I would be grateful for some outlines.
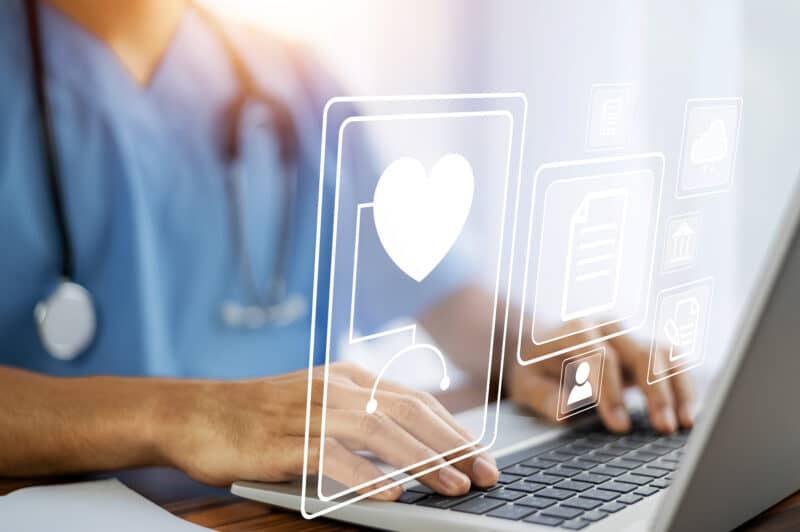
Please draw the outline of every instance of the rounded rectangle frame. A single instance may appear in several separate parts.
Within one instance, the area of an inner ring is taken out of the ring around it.
[[[324,108],[321,143],[314,274],[309,350],[309,361],[301,500],[301,514],[308,519],[319,517],[342,507],[484,451],[493,445],[497,434],[497,412],[489,441],[473,451],[398,479],[393,477],[467,447],[463,446],[374,479],[364,485],[349,488],[333,496],[323,496],[320,483],[316,481],[317,497],[309,496],[310,478],[309,452],[315,352],[324,346],[325,360],[322,415],[322,434],[324,434],[328,373],[330,361],[330,307],[320,304],[320,292],[327,289],[326,280],[320,278],[320,255],[325,194],[326,155],[329,147],[326,141],[333,121],[331,115],[333,111],[344,110],[343,116],[338,117],[337,176],[336,194],[338,194],[338,170],[340,163],[341,135],[346,125],[361,117],[370,115],[355,111],[355,104],[383,104],[392,108],[390,112],[381,111],[380,115],[388,119],[404,116],[425,114],[441,116],[464,113],[464,109],[473,112],[496,113],[500,111],[510,112],[512,125],[506,173],[503,214],[494,298],[496,304],[501,294],[501,270],[511,262],[507,258],[513,256],[514,238],[518,200],[514,198],[520,183],[527,112],[527,99],[523,93],[483,93],[479,94],[459,94],[358,97],[336,97],[329,100]],[[486,435],[490,396],[491,370],[487,376],[482,433],[471,445],[482,442]],[[508,317],[507,310],[501,317],[495,309],[493,316],[493,334],[504,334]],[[328,329],[324,339],[317,331],[318,320],[326,319]],[[502,379],[504,354],[506,343],[503,337],[499,355],[500,379]],[[387,479],[389,484],[361,493],[355,491]],[[443,113],[434,109],[421,113],[419,107],[447,106],[452,111]],[[320,462],[312,470],[323,471],[324,450],[320,448]],[[331,257],[331,283],[334,273],[335,248]],[[492,368],[492,357],[497,355],[491,347],[489,354],[489,368]],[[517,172],[517,188],[511,182],[511,174]],[[333,236],[331,240],[335,242],[336,223],[334,214]],[[505,298],[509,297],[510,283],[504,289]],[[496,403],[498,409],[501,390],[498,386]],[[512,226],[509,238],[506,234],[509,219]],[[498,326],[498,319],[503,319],[502,327]],[[333,501],[348,495],[346,500]],[[514,209],[506,209],[510,202]],[[452,107],[464,107],[459,111]]]
[[[587,348],[600,342],[632,332],[642,327],[646,322],[648,315],[655,263],[663,190],[665,159],[662,152],[651,152],[640,154],[549,163],[539,166],[533,179],[530,191],[519,190],[518,200],[526,196],[531,198],[528,208],[528,227],[526,232],[520,231],[516,239],[521,239],[516,247],[524,252],[524,266],[521,278],[511,278],[512,289],[519,289],[521,294],[518,319],[517,360],[521,365],[529,365],[574,351]],[[535,268],[538,275],[538,264],[531,264],[532,241],[535,230],[533,226],[538,196],[544,196],[545,192],[540,190],[545,173],[564,173],[568,176],[594,176],[620,174],[650,169],[654,177],[653,196],[655,208],[652,215],[652,236],[649,245],[650,250],[644,275],[645,283],[642,296],[642,309],[635,323],[631,325],[621,326],[615,331],[604,334],[599,334],[594,338],[554,349],[544,354],[527,359],[523,358],[523,347],[528,343],[541,347],[590,330],[596,330],[603,326],[620,324],[623,318],[599,322],[588,329],[578,330],[540,342],[534,342],[533,336],[526,332],[526,315],[532,312],[532,302],[528,296],[530,288],[529,281],[531,274],[530,268]]]
[[[675,186],[675,198],[682,199],[701,197],[726,192],[732,187],[736,169],[736,163],[741,125],[743,102],[743,97],[720,97],[716,98],[691,98],[686,101],[684,114],[679,161]],[[712,108],[734,106],[737,110],[737,124],[735,132],[735,137],[732,143],[733,147],[731,162],[731,169],[725,183],[716,186],[702,187],[695,189],[683,189],[681,185],[687,156],[686,147],[690,114],[692,108],[697,107]]]
[[[604,346],[596,346],[584,352],[566,358],[562,361],[560,381],[558,401],[556,407],[556,420],[560,421],[596,407],[600,400],[603,386],[603,374],[605,362],[606,350]],[[597,356],[599,353],[601,361],[598,382],[597,398],[589,404],[564,412],[563,413],[561,408],[564,392],[565,394],[564,385],[567,365],[577,360]]]
[[[663,299],[671,294],[699,286],[707,285],[709,290],[709,309],[707,309],[705,317],[705,326],[706,332],[703,336],[701,348],[701,356],[689,363],[683,364],[678,364],[673,367],[668,368],[660,374],[655,374],[655,361],[654,359],[657,348],[657,335],[653,332],[650,347],[648,366],[647,381],[648,385],[652,385],[656,383],[670,378],[676,375],[700,366],[704,363],[706,357],[707,341],[708,336],[707,332],[707,328],[713,306],[714,286],[714,277],[710,276],[673,286],[659,291],[655,307],[653,328],[657,326],[656,322],[658,319],[658,309]]]

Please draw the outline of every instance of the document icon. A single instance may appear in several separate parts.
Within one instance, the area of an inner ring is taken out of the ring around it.
[[[629,189],[620,188],[587,194],[571,217],[570,224],[561,312],[561,321],[568,321],[611,309],[616,305],[623,254],[623,244],[629,197]]]
[[[692,355],[694,352],[700,318],[700,304],[697,297],[692,296],[680,300],[675,303],[673,314],[664,324],[663,331],[670,345],[669,356],[670,362]]]

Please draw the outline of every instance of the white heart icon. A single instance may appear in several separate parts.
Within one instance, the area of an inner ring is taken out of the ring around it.
[[[420,161],[409,157],[399,158],[388,165],[383,172],[375,189],[373,209],[375,222],[380,241],[389,256],[401,270],[418,282],[422,281],[445,257],[459,237],[471,208],[474,189],[474,178],[471,165],[465,157],[455,152],[443,156],[434,164],[429,175]]]

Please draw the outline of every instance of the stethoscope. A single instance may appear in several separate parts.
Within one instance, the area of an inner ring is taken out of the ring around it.
[[[282,326],[301,318],[308,311],[305,296],[288,293],[287,274],[289,267],[291,207],[296,201],[299,152],[299,141],[289,108],[281,101],[258,86],[224,30],[212,16],[197,8],[219,37],[224,46],[241,88],[237,98],[231,103],[227,111],[224,152],[228,165],[225,187],[230,204],[232,235],[244,283],[250,302],[225,301],[220,307],[223,323],[231,327],[255,329],[269,325]],[[35,306],[34,318],[42,345],[53,357],[62,360],[72,360],[86,350],[96,336],[97,314],[90,292],[74,279],[73,252],[62,189],[62,180],[54,135],[52,112],[47,98],[43,50],[37,0],[24,0],[31,53],[33,84],[44,150],[45,169],[61,252],[60,281],[52,292]],[[259,292],[244,236],[245,217],[242,211],[242,154],[239,134],[243,109],[251,100],[257,100],[271,109],[273,125],[280,139],[280,155],[283,168],[286,206],[283,210],[272,278],[265,292]]]

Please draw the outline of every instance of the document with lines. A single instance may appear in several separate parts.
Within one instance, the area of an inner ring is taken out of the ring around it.
[[[568,321],[611,309],[615,306],[618,294],[623,253],[623,245],[629,197],[629,192],[626,187],[587,193],[570,219],[570,225],[561,313],[561,321]]]

